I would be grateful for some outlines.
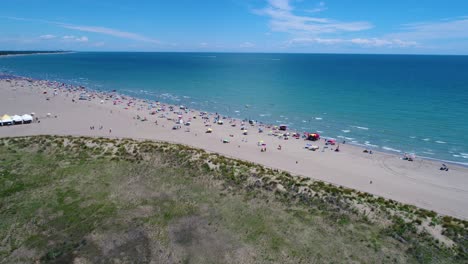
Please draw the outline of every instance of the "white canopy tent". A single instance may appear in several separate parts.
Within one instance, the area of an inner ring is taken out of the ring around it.
[[[19,124],[23,123],[23,120],[21,116],[17,115],[14,115],[11,117],[12,119],[15,124]]]
[[[3,115],[0,119],[1,124],[4,125],[9,125],[13,124],[13,121],[9,115],[5,114],[6,115]]]
[[[32,116],[28,114],[25,114],[21,116],[22,119],[24,123],[29,123],[33,121],[33,117]]]

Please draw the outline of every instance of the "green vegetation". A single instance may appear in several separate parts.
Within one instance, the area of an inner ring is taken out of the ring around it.
[[[246,161],[232,159],[185,146],[158,142],[71,137],[38,136],[0,139],[0,263],[36,262],[67,263],[75,261],[79,263],[113,262],[126,263],[267,263],[468,263],[468,223],[464,221],[364,193],[266,168]]]

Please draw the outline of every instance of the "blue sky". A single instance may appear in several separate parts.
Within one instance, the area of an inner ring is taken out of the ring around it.
[[[390,1],[368,0],[336,0],[322,1],[300,0],[174,0],[160,1],[141,0],[135,1],[119,0],[2,0],[0,4],[0,50],[47,49],[66,49],[84,51],[204,51],[227,52],[292,52],[333,53],[468,54],[468,0],[439,1],[425,0],[396,0]]]

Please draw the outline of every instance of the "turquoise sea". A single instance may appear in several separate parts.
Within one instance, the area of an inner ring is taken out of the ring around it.
[[[59,55],[36,55],[0,58],[0,72],[39,79],[55,80],[101,90],[117,90],[121,93],[170,103],[183,104],[194,109],[216,112],[240,118],[247,118],[274,124],[287,124],[291,127],[303,131],[320,132],[323,136],[394,153],[414,153],[419,156],[468,164],[468,56],[370,55],[306,54],[178,53],[90,53],[81,52]]]

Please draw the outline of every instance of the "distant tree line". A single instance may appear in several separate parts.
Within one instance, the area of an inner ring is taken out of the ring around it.
[[[11,55],[23,55],[36,54],[53,53],[58,53],[71,52],[69,51],[60,50],[56,51],[0,51],[0,56]]]

